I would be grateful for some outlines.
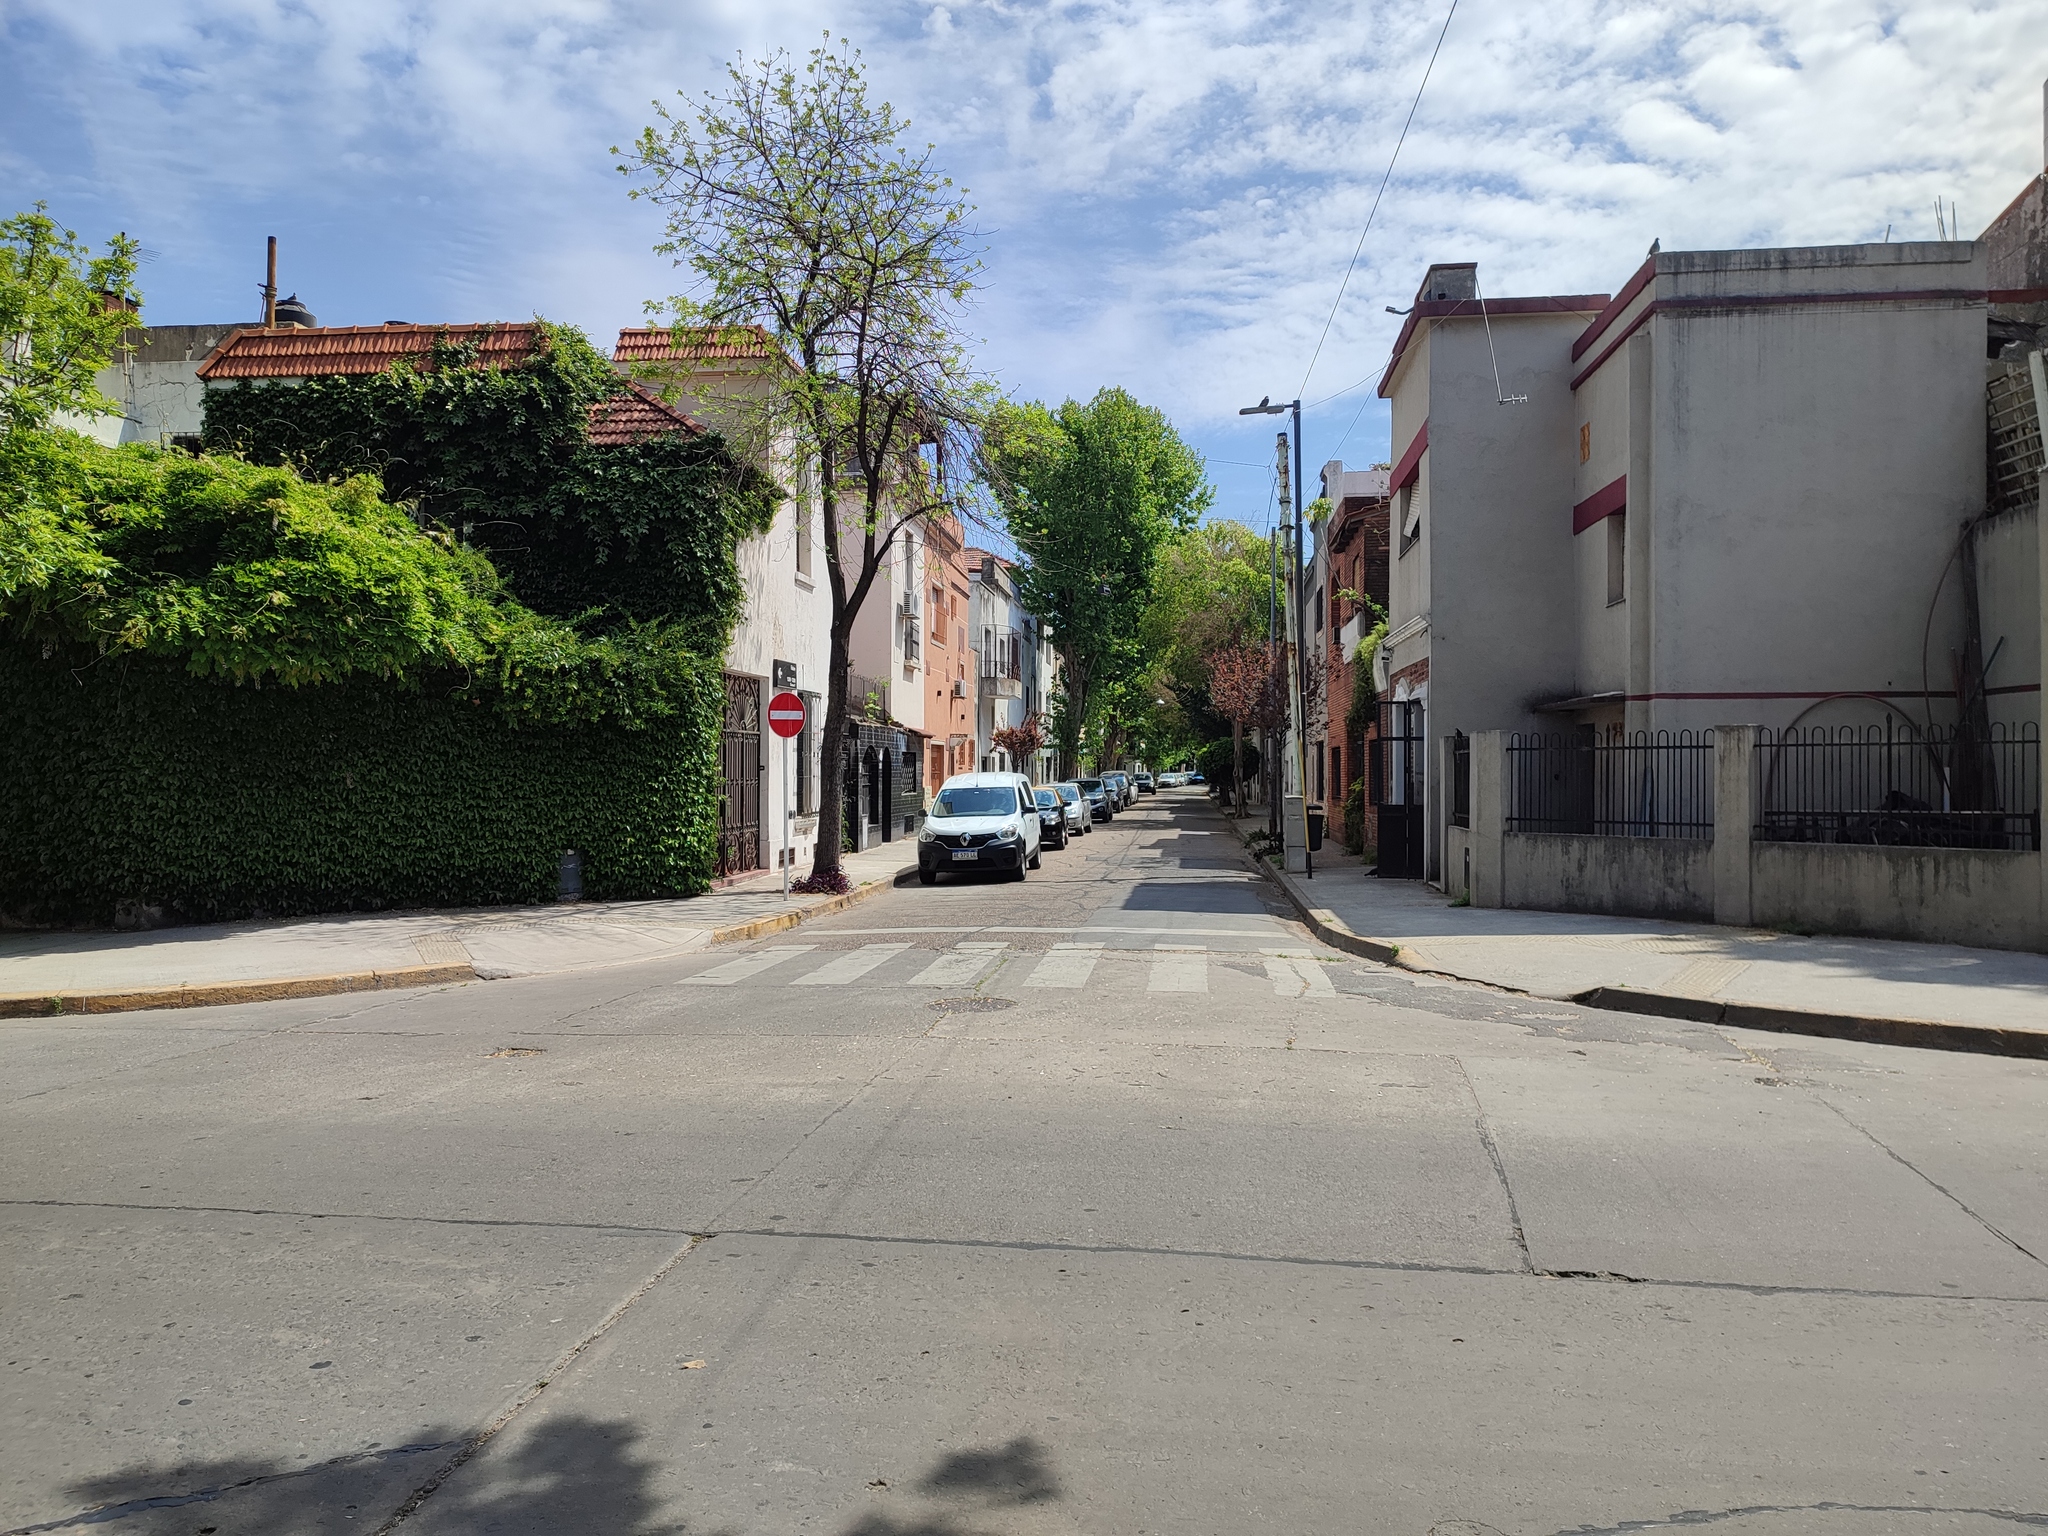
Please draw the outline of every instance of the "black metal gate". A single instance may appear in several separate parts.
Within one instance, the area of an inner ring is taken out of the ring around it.
[[[761,868],[762,750],[762,682],[758,679],[725,673],[725,713],[721,752],[722,780],[718,825],[717,874],[725,876]]]
[[[1425,874],[1425,706],[1421,701],[1385,702],[1379,706],[1379,738],[1374,744],[1369,788],[1375,805],[1378,846],[1378,875],[1383,878],[1422,879]]]

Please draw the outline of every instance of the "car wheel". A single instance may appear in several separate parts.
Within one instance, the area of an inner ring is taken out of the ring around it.
[[[1009,876],[1010,881],[1021,882],[1026,879],[1027,871],[1027,861],[1020,859],[1019,863]]]
[[[920,870],[918,876],[920,883],[926,886],[935,885],[937,878],[937,871]]]
[[[1028,861],[1028,868],[1035,870],[1041,867],[1042,849],[1032,851]]]

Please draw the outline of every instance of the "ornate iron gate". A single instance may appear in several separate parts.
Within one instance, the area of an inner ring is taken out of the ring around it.
[[[1378,848],[1378,873],[1382,878],[1423,879],[1425,872],[1425,706],[1420,701],[1382,702],[1370,786],[1376,809]]]
[[[758,679],[725,673],[725,713],[721,752],[722,780],[718,823],[717,874],[725,876],[761,868],[762,750],[762,682]]]

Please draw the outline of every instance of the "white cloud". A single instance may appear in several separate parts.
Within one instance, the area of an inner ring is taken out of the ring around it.
[[[991,239],[991,287],[975,314],[990,369],[1018,389],[1058,395],[1120,381],[1162,405],[1223,457],[1264,461],[1267,429],[1231,414],[1241,398],[1292,392],[1308,360],[1442,18],[1441,5],[1361,0],[1312,8],[1266,0],[947,0],[946,4],[780,0],[97,0],[17,0],[0,14],[0,183],[15,204],[46,195],[79,227],[129,226],[166,255],[149,274],[158,296],[197,317],[246,301],[250,249],[275,228],[323,318],[549,313],[607,332],[675,282],[648,250],[657,227],[646,205],[629,205],[605,151],[649,119],[649,98],[713,86],[735,50],[807,49],[827,27],[854,37],[884,90],[974,192]],[[1624,279],[1653,235],[1669,248],[1929,235],[1936,195],[1957,199],[1966,229],[1980,228],[2039,166],[2042,59],[2023,45],[2048,35],[2048,0],[1746,0],[1555,0],[1540,6],[1463,1],[1310,389],[1311,398],[1367,374],[1385,353],[1401,305],[1429,260],[1478,259],[1489,293],[1601,291]],[[1314,417],[1309,448],[1318,459],[1356,407],[1350,397]],[[1372,407],[1347,454],[1377,446]]]

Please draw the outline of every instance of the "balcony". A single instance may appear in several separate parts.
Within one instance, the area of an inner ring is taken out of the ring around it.
[[[1022,698],[1023,637],[1020,632],[1003,627],[984,627],[976,646],[981,695],[994,698]]]

